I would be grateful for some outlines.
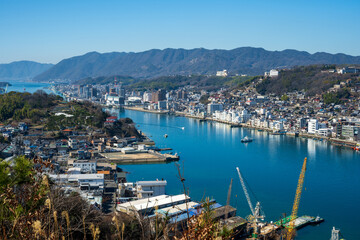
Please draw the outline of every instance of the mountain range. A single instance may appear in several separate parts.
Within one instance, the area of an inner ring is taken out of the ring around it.
[[[320,64],[360,64],[360,56],[353,56],[342,54],[332,54],[321,52],[311,54],[307,52],[294,50],[272,51],[268,51],[262,48],[244,47],[231,50],[210,50],[202,48],[190,49],[166,49],[162,50],[154,49],[142,52],[116,52],[106,53],[90,52],[83,55],[65,59],[53,66],[47,65],[40,68],[34,68],[34,70],[38,70],[39,74],[32,79],[35,81],[62,81],[71,82],[90,77],[106,77],[116,75],[147,79],[162,76],[187,75],[213,75],[220,70],[227,69],[230,74],[262,75],[264,72],[274,68],[282,68],[305,65]],[[24,71],[19,68],[18,71],[14,71],[12,75],[20,75]]]
[[[31,61],[16,61],[18,62],[14,62],[6,64],[0,64],[0,79],[31,79],[37,75],[39,75],[53,66],[53,64],[47,64],[39,63]]]

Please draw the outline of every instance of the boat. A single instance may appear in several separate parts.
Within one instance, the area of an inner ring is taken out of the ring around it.
[[[311,222],[313,224],[318,224],[324,222],[324,219],[319,216],[315,217]]]
[[[167,138],[168,136],[168,134],[165,134],[164,137]]]
[[[245,136],[242,140],[241,138],[241,142],[244,143],[252,142],[254,140],[252,139],[247,136]]]

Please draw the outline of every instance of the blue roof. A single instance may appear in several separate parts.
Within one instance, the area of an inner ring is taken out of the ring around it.
[[[170,219],[170,223],[174,223],[179,222],[188,218],[188,215],[185,210],[185,213],[175,216]],[[203,208],[198,209],[190,208],[189,211],[189,217],[195,216],[201,213],[203,209]],[[215,202],[215,203],[210,206],[210,209],[213,210],[223,206],[220,204]],[[197,204],[196,206],[198,206]]]

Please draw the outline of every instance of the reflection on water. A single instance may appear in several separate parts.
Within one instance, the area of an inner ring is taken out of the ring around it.
[[[243,128],[231,128],[227,125],[213,122],[201,122],[196,119],[130,111],[126,110],[119,116],[132,118],[136,123],[146,123],[139,127],[144,133],[151,136],[158,146],[164,146],[172,148],[174,152],[180,153],[181,162],[184,166],[186,185],[190,192],[191,197],[200,201],[204,195],[216,198],[222,204],[226,204],[227,192],[230,179],[234,179],[231,204],[238,208],[237,214],[244,217],[250,213],[246,201],[236,174],[235,167],[240,167],[249,184],[263,205],[268,221],[279,219],[282,213],[290,214],[300,171],[304,157],[309,158],[305,181],[305,187],[301,199],[299,214],[315,215],[319,214],[327,220],[318,227],[307,227],[298,232],[299,239],[328,239],[332,226],[338,226],[347,239],[360,239],[360,234],[353,216],[360,213],[360,207],[358,203],[360,199],[360,155],[350,150],[332,146],[325,142],[285,136],[273,135],[255,130]],[[129,181],[135,181],[141,179],[149,180],[164,178],[168,181],[167,193],[172,194],[177,194],[182,191],[174,163],[164,165],[148,165],[124,166],[125,170],[130,171]],[[245,135],[255,139],[252,143],[244,144],[240,141]],[[173,126],[185,126],[183,131]],[[170,136],[167,138],[162,137],[166,132]]]

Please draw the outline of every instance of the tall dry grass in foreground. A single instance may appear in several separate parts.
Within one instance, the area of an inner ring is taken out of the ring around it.
[[[143,240],[158,239],[230,239],[232,234],[219,227],[213,217],[208,204],[204,203],[204,211],[197,217],[189,217],[181,228],[185,231],[179,232],[179,224],[170,224],[168,216],[156,216],[154,220],[150,220],[142,216],[131,216],[121,213],[106,215],[96,208],[91,206],[76,193],[67,194],[49,180],[42,170],[52,167],[51,163],[37,159],[27,159],[23,157],[17,157],[12,164],[0,159],[0,239],[56,239],[67,240],[78,239],[82,240],[87,239],[117,239],[121,240],[128,239],[139,239]]]

